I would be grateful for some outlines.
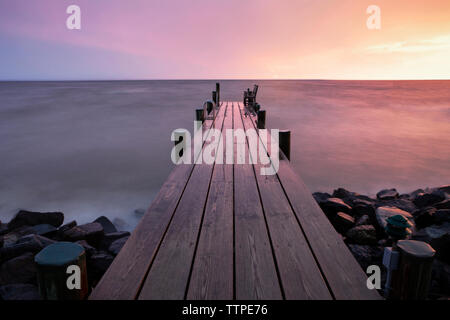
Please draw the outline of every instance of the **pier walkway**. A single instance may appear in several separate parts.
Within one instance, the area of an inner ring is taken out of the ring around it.
[[[366,275],[330,223],[299,176],[294,172],[288,160],[281,159],[277,175],[261,176],[260,164],[223,164],[183,164],[175,167],[140,222],[91,295],[90,299],[247,299],[381,299],[376,290],[369,290],[366,285]],[[218,130],[255,128],[256,117],[246,113],[242,102],[222,102],[215,120],[206,120],[203,125],[205,131],[212,126]],[[240,141],[234,141],[236,149],[239,145]],[[248,139],[244,147],[248,152]]]

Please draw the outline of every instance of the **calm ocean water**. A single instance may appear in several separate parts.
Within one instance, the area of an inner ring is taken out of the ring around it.
[[[79,223],[88,222],[100,215],[122,219],[126,229],[133,229],[140,216],[135,210],[147,208],[172,168],[170,157],[171,146],[170,133],[177,128],[193,129],[194,108],[210,97],[215,81],[117,81],[109,82],[0,82],[0,220],[8,221],[18,209],[64,211],[67,220],[76,219]],[[267,112],[267,127],[292,130],[292,164],[312,191],[331,191],[338,187],[372,195],[382,188],[395,187],[401,192],[408,192],[421,187],[450,184],[450,81],[222,81],[222,98],[228,100],[241,100],[243,90],[257,82],[260,86],[258,100]]]

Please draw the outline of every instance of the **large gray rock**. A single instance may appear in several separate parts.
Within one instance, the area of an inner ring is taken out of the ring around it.
[[[42,224],[49,224],[55,227],[59,227],[63,223],[64,219],[64,214],[60,212],[33,212],[24,210],[20,210],[13,219],[9,222],[8,227],[11,230],[18,228],[22,226],[27,226],[25,225],[32,226]]]
[[[99,223],[93,222],[95,223],[89,223],[77,226],[74,227],[68,230],[63,233],[65,239],[73,242],[79,240],[87,240],[87,242],[94,245],[99,243],[103,237],[104,233],[102,225]]]
[[[74,220],[70,222],[63,225],[58,229],[58,233],[62,235],[65,232],[77,226],[77,222]]]
[[[376,207],[396,207],[407,212],[412,213],[417,210],[417,206],[410,199],[398,198],[397,199],[383,200],[376,203]]]
[[[375,228],[371,225],[361,225],[350,229],[347,233],[346,236],[348,241],[352,243],[360,244],[364,245],[369,244],[375,244],[377,243],[376,232]]]
[[[320,206],[326,215],[330,218],[335,216],[338,212],[349,213],[351,213],[350,212],[352,208],[341,199],[337,198],[330,198],[325,201],[321,203],[320,202]]]
[[[446,222],[441,225],[435,225],[425,228],[413,233],[412,239],[426,242],[430,244],[436,251],[436,257],[450,264],[450,223]]]
[[[26,235],[33,234],[34,232],[33,228],[29,226],[23,226],[18,228],[13,231],[3,235],[2,238],[4,243],[3,245],[4,247],[8,247],[14,245],[17,241],[20,238]]]
[[[382,200],[389,200],[394,199],[399,197],[399,194],[396,189],[384,189],[377,193],[377,199]]]
[[[351,216],[347,214],[340,212],[339,211],[333,219],[332,218],[332,223],[335,228],[339,233],[344,234],[352,227],[354,226],[355,222],[354,218]]]
[[[11,284],[5,285],[0,287],[0,300],[6,300],[4,301],[13,300],[41,300],[40,294],[37,286],[30,284]]]
[[[413,223],[413,217],[410,213],[395,207],[378,207],[376,210],[376,220],[380,229],[384,230],[387,224],[386,220],[390,217],[397,215],[402,215],[412,223]]]
[[[6,247],[0,248],[0,262],[8,260],[21,255],[27,252],[37,253],[44,248],[49,245],[55,242],[55,241],[39,235],[32,234],[23,237],[18,240],[14,245]]]
[[[420,208],[431,206],[446,199],[445,194],[443,191],[437,190],[435,190],[430,193],[421,193],[416,196],[413,201],[416,206]]]
[[[36,279],[36,269],[34,261],[34,257],[32,253],[27,252],[20,256],[9,260],[3,263],[0,267],[0,286],[11,284],[22,283],[34,283]]]
[[[35,234],[45,236],[50,236],[55,234],[57,230],[57,228],[49,224],[40,224],[32,227],[33,230]]]
[[[106,217],[104,216],[100,216],[102,217],[97,218],[94,222],[100,223],[102,226],[105,233],[113,233],[117,232],[117,230],[113,223]]]
[[[108,251],[112,253],[115,257],[117,255],[125,244],[129,237],[124,237],[117,240],[116,240],[109,246]]]
[[[361,201],[364,201],[365,203],[374,204],[375,200],[370,198],[370,197],[353,192],[347,190],[343,188],[339,188],[335,190],[334,191],[332,197],[342,199],[344,202],[353,207],[357,203]]]

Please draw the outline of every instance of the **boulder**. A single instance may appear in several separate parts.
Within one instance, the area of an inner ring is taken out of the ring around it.
[[[416,206],[420,208],[431,206],[446,199],[444,191],[436,190],[430,193],[421,193],[416,196],[413,201]]]
[[[329,193],[316,192],[312,194],[317,203],[319,204],[326,201],[327,200],[332,197]]]
[[[413,216],[409,213],[405,211],[395,207],[378,207],[375,212],[376,216],[376,221],[380,229],[384,230],[387,224],[386,220],[390,217],[397,215],[401,215],[403,216],[411,222],[413,221]]]
[[[26,235],[33,234],[34,232],[33,228],[29,226],[23,226],[18,228],[13,231],[6,234],[2,236],[4,242],[2,246],[7,247],[14,245],[17,241],[20,238]]]
[[[342,212],[338,212],[334,218],[333,217],[332,223],[335,228],[339,233],[344,234],[354,225],[355,221],[353,217],[349,215]]]
[[[376,244],[377,242],[376,232],[375,228],[371,225],[362,225],[351,228],[348,232],[347,231],[346,237],[349,242],[359,244]]]
[[[352,209],[351,214],[356,217],[360,217],[366,215],[373,219],[374,219],[375,215],[375,209],[373,205],[371,204],[357,203],[355,202],[354,206]]]
[[[90,245],[88,244],[86,240],[79,240],[75,242],[79,244],[80,244],[84,249],[88,258],[92,256],[92,255],[96,253],[96,249]]]
[[[374,200],[369,197],[363,195],[357,194],[359,193],[349,191],[343,188],[339,188],[335,190],[334,191],[332,197],[341,199],[346,203],[351,206],[355,205],[355,202],[359,202],[362,201],[369,204],[373,204]]]
[[[22,226],[27,226],[25,225],[32,226],[42,224],[49,224],[55,227],[59,227],[63,223],[64,219],[64,214],[60,212],[33,212],[24,210],[20,210],[10,222],[9,221],[8,228],[11,230],[18,228]]]
[[[372,223],[370,217],[368,215],[364,215],[360,217],[356,220],[356,226],[365,225],[370,225]]]
[[[22,283],[34,283],[36,279],[36,269],[32,253],[27,252],[20,256],[9,260],[3,263],[0,267],[0,286],[11,284]]]
[[[409,199],[403,199],[397,198],[399,199],[382,200],[375,204],[376,207],[382,207],[380,206],[387,207],[396,207],[407,212],[412,213],[417,210],[417,208],[415,204]]]
[[[6,285],[0,287],[0,300],[23,300],[21,301],[28,300],[42,300],[37,286],[30,284],[10,284]]]
[[[438,209],[440,210],[435,210],[437,211],[433,214],[434,222],[437,224],[441,224],[446,222],[450,222],[450,209]]]
[[[443,186],[437,188],[437,189],[444,192],[448,194],[450,194],[450,185],[445,185]]]
[[[57,228],[49,224],[41,224],[33,226],[32,225],[33,233],[35,234],[45,236],[51,236],[55,234],[57,230]]]
[[[435,283],[435,286],[432,287],[431,294],[440,296],[445,295],[450,295],[450,264],[445,263],[437,259],[434,259],[432,269],[432,279]]]
[[[435,204],[434,207],[437,209],[450,209],[450,199],[447,199],[443,201]]]
[[[436,251],[436,258],[440,259],[449,263],[450,261],[450,222],[446,222],[441,225],[433,225],[429,227],[419,230],[413,233],[412,239],[426,242],[430,244]]]
[[[4,224],[0,222],[0,236],[1,236],[9,232],[8,225],[6,224]]]
[[[74,227],[64,232],[63,235],[65,239],[74,242],[78,240],[85,240],[94,246],[100,242],[104,234],[103,228],[101,224],[96,222],[92,222],[94,223],[89,223],[77,226]]]
[[[107,217],[103,216],[102,216],[98,218],[93,222],[99,223],[101,224],[105,233],[112,233],[117,232],[117,228],[114,225]]]
[[[61,226],[58,230],[59,235],[60,234],[64,234],[64,232],[71,229],[76,226],[77,226],[77,222],[74,220],[70,222]]]
[[[381,266],[381,264],[383,253],[383,248],[376,246],[363,245],[355,244],[349,244],[348,246],[353,255],[365,272],[368,266],[373,265],[377,265]]]
[[[128,239],[130,237],[124,237],[117,240],[116,240],[109,246],[108,251],[114,255],[115,256],[118,254]]]
[[[113,242],[121,238],[128,237],[130,234],[130,232],[124,231],[117,231],[119,232],[109,233],[105,234],[100,244],[100,248],[105,250],[108,249]]]
[[[101,251],[99,251],[91,256],[88,260],[87,263],[88,264],[87,269],[92,271],[87,274],[92,278],[90,279],[99,280],[104,273],[109,267],[113,261],[114,260],[114,256],[107,252]]]
[[[35,254],[50,244],[54,243],[55,241],[39,235],[32,234],[23,237],[18,240],[14,245],[6,247],[0,248],[0,262],[3,261],[9,260],[16,257],[28,252]]]
[[[389,200],[394,199],[399,197],[399,194],[396,189],[384,189],[377,193],[377,199],[382,200]]]
[[[337,198],[330,198],[325,201],[321,203],[320,202],[320,206],[324,212],[328,217],[334,217],[338,212],[349,213],[351,213],[350,212],[352,208],[348,205],[341,199]]]
[[[433,224],[434,224],[435,220],[434,215],[437,210],[435,208],[429,207],[424,210],[420,210],[419,213],[415,213],[415,223],[416,227],[420,229],[423,228],[427,227]]]

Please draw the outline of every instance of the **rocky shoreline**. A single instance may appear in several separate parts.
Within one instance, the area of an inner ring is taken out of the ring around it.
[[[436,188],[420,189],[408,194],[400,194],[394,189],[382,190],[373,198],[340,188],[335,190],[332,194],[317,192],[313,195],[319,205],[364,270],[371,264],[382,266],[383,247],[391,246],[393,241],[384,231],[389,217],[401,215],[412,224],[410,238],[427,242],[436,250],[429,296],[430,299],[450,298],[450,185]],[[89,287],[94,288],[127,240],[131,233],[122,231],[107,218],[103,216],[90,223],[79,225],[75,220],[64,224],[64,214],[60,212],[33,212],[21,210],[9,223],[0,223],[0,300],[39,300],[40,296],[38,291],[34,256],[46,246],[59,241],[75,242],[84,247],[86,253]]]
[[[373,198],[340,188],[335,190],[332,194],[319,192],[313,193],[314,197],[338,233],[340,233],[344,241],[359,263],[365,271],[369,265],[382,266],[383,248],[391,246],[394,240],[386,233],[385,229],[389,217],[400,215],[412,226],[409,239],[427,242],[437,251],[433,265],[432,277],[428,299],[450,299],[450,185],[434,188],[420,189],[408,194],[400,194],[394,189],[382,190]],[[385,277],[385,269],[381,268],[383,272],[382,276]],[[383,288],[385,279],[382,279]]]

